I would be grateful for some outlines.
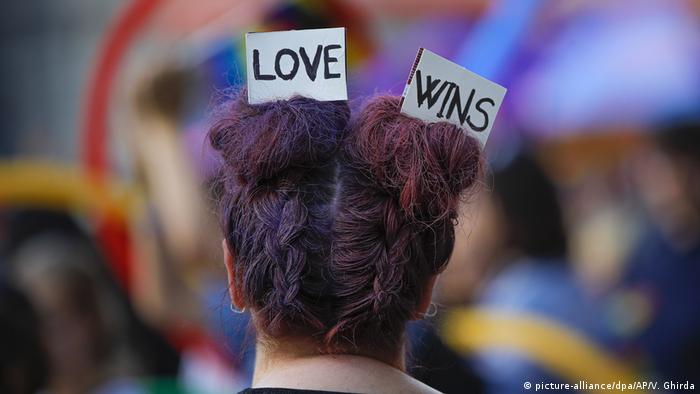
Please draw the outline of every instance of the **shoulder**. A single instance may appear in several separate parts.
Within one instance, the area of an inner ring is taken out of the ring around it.
[[[413,389],[415,391],[409,391],[412,392],[424,394],[440,394],[440,392],[434,389],[426,384],[415,379],[409,376],[410,381],[409,388]]]
[[[328,393],[361,393],[392,394],[396,393],[417,394],[425,394],[440,393],[398,369],[378,361],[363,357],[344,355],[327,356],[315,357],[301,361],[279,365],[273,370],[269,371],[255,382],[256,388],[244,393],[257,394]],[[294,389],[296,391],[255,391],[260,389],[271,390],[265,387]]]
[[[395,387],[378,387],[374,388],[370,391],[333,391],[321,390],[299,389],[276,387],[248,388],[239,392],[238,394],[352,394],[385,393],[390,394],[397,393],[402,393],[439,394],[439,392],[424,384],[414,379],[414,382],[411,382],[406,385],[398,385]]]
[[[262,388],[249,388],[241,391],[237,394],[348,394],[349,392],[328,391],[322,390],[295,389],[289,388],[274,388],[270,387],[268,388],[264,387]]]

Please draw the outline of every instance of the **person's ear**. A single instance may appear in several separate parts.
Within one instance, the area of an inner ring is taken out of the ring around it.
[[[430,277],[424,289],[422,297],[414,314],[413,320],[419,320],[427,316],[429,317],[429,309],[431,309],[432,302],[432,294],[439,275],[435,275]],[[435,308],[434,304],[432,308]]]
[[[246,306],[244,302],[242,293],[237,284],[234,266],[235,258],[233,252],[229,248],[225,238],[222,242],[222,247],[224,255],[224,261],[228,275],[228,287],[231,300],[234,307],[239,310],[243,310]]]

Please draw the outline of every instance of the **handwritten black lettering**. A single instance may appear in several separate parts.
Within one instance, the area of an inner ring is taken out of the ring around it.
[[[314,58],[311,62],[309,58],[304,47],[300,47],[299,53],[307,73],[311,81],[315,81],[317,75],[318,67],[320,63],[321,54],[323,46],[318,44]]]
[[[439,111],[436,115],[439,119],[444,117],[443,113],[448,102],[453,91],[456,92],[453,94],[459,95],[459,87],[454,83],[445,81],[442,85],[448,85],[448,89],[443,99],[443,101],[441,107]]]
[[[475,93],[475,89],[471,89],[470,93],[465,106],[463,108],[461,105],[461,96],[459,93],[459,89],[453,96],[450,106],[446,115],[446,118],[450,119],[456,107],[457,109],[458,116],[461,126],[465,123],[469,117],[468,115],[474,98]]]
[[[484,117],[484,121],[483,126],[476,126],[471,122],[469,116],[467,119],[469,126],[475,131],[479,132],[483,131],[488,127],[489,123],[489,118],[488,113],[480,106],[484,103],[489,103],[492,107],[496,105],[493,99],[487,98],[483,98],[478,100],[475,107],[478,111],[482,113]]]
[[[260,57],[259,50],[254,48],[253,53],[253,61],[254,79],[257,80],[272,80],[276,79],[274,75],[266,74],[261,74],[260,69]]]
[[[290,49],[286,48],[279,51],[276,56],[275,61],[275,72],[281,79],[286,80],[290,80],[294,78],[298,70],[299,66],[299,59],[297,53]],[[292,69],[286,74],[283,73],[281,69],[281,59],[283,55],[288,55],[292,59],[293,63]]]
[[[446,86],[444,82],[437,91],[438,92],[433,93],[434,89],[440,84],[441,80],[437,79],[433,80],[431,75],[427,75],[427,85],[425,91],[423,90],[422,81],[422,75],[421,70],[416,70],[417,94],[418,103],[418,107],[421,107],[426,100],[428,101],[428,109],[432,108],[444,90]]]
[[[329,69],[329,64],[337,62],[339,60],[335,57],[331,57],[329,52],[334,49],[338,49],[342,48],[341,45],[333,44],[334,45],[329,45],[324,48],[324,78],[329,79],[340,78],[341,74],[339,73],[331,73]]]

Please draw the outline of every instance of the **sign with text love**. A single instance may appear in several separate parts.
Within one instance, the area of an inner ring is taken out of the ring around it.
[[[461,127],[485,145],[494,122],[496,115],[506,93],[505,88],[482,77],[428,50],[421,48],[418,53],[409,77],[402,99],[401,112],[428,122],[446,121]]]
[[[304,96],[322,101],[347,100],[345,28],[325,28],[318,29],[283,31],[277,32],[246,33],[247,75],[248,100],[251,105],[275,100],[288,99],[296,95]]]

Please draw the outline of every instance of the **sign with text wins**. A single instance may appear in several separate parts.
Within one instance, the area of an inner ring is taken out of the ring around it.
[[[452,123],[460,127],[479,140],[483,146],[485,145],[497,114],[506,92],[505,88],[482,77],[428,50],[420,48],[409,77],[402,99],[401,112],[427,122],[435,122],[444,121]]]

